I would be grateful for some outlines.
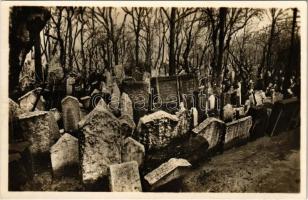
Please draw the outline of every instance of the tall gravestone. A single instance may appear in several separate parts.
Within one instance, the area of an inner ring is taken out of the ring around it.
[[[121,65],[115,65],[114,68],[115,78],[117,83],[120,84],[121,84],[123,80],[125,77],[124,66],[120,64]]]
[[[143,164],[145,153],[145,149],[143,145],[137,141],[130,137],[129,137],[125,139],[123,143],[122,154],[122,162],[136,161],[138,164],[138,166],[141,166]]]
[[[111,97],[111,101],[109,105],[109,107],[112,111],[116,111],[115,112],[119,110],[120,102],[121,94],[120,89],[119,89],[117,84],[115,83],[113,83],[112,93]]]
[[[82,180],[85,185],[94,185],[98,184],[100,180],[107,176],[108,168],[109,165],[121,163],[121,129],[120,124],[118,120],[112,113],[108,111],[103,103],[100,103],[78,124],[82,131],[81,142],[81,162]]]
[[[80,109],[79,102],[77,98],[70,96],[66,96],[61,102],[63,118],[64,128],[67,131],[74,131],[78,129],[78,123],[80,120]]]
[[[131,117],[133,120],[133,106],[132,102],[130,98],[127,94],[123,92],[121,96],[120,106],[121,108],[120,107],[121,113],[121,115],[127,115]]]

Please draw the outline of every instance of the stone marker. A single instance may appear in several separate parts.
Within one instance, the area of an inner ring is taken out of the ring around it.
[[[232,122],[226,123],[226,128],[224,145],[224,149],[227,149],[239,144],[242,142],[246,142],[247,140],[250,136],[250,129],[252,125],[252,117],[250,116],[243,118],[236,120]]]
[[[142,192],[142,188],[141,185],[139,172],[138,168],[138,164],[135,160],[130,162],[126,162],[121,164],[118,164],[110,165],[109,170],[109,175],[110,191],[113,192]]]
[[[221,139],[224,133],[224,131],[225,123],[222,121],[213,117],[209,117],[211,118],[208,118],[201,123],[195,128],[192,131],[197,134],[202,136],[203,137],[208,141],[209,145],[208,149],[218,148],[219,144],[220,145]]]
[[[82,129],[83,135],[81,142],[81,156],[82,180],[84,184],[89,185],[96,184],[99,179],[107,176],[108,166],[112,164],[117,164],[121,162],[121,127],[119,122],[117,118],[110,112],[104,107],[103,103],[99,103],[83,120],[79,122],[78,126]]]
[[[121,115],[127,115],[131,117],[133,120],[133,107],[132,102],[128,95],[126,93],[122,93],[121,98],[120,105]]]
[[[79,157],[78,140],[78,139],[67,133],[65,133],[57,142],[57,143],[52,146],[50,151],[51,155],[51,161],[53,172],[54,175],[59,177],[62,176],[71,175],[78,176]]]
[[[176,131],[178,136],[186,134],[189,131],[190,127],[190,119],[188,109],[187,111],[184,107],[183,109],[180,109],[177,113],[176,111],[176,116],[177,116],[179,120],[177,125],[176,127]]]
[[[118,84],[121,84],[123,80],[125,77],[124,66],[120,64],[121,65],[116,65],[114,66],[114,70],[116,81]]]
[[[80,100],[83,105],[85,109],[89,109],[89,108],[91,104],[91,97],[90,96],[87,96],[80,98]]]
[[[55,120],[58,121],[61,119],[61,114],[58,110],[57,108],[52,108],[51,110],[50,108],[50,113],[53,114]]]
[[[147,149],[157,148],[158,149],[165,146],[169,144],[172,139],[178,136],[177,130],[176,127],[178,123],[179,120],[177,116],[175,115],[170,114],[164,111],[157,111],[157,112],[147,115],[141,118],[140,119],[137,128],[138,133],[139,133],[138,139],[146,148]]]
[[[49,152],[49,148],[50,148],[55,138],[59,137],[59,130],[58,126],[55,121],[53,115],[45,111],[34,111],[36,112],[31,112],[25,113],[19,116],[19,118],[22,130],[27,138],[31,143],[30,149],[31,153],[44,153]]]
[[[79,102],[77,98],[70,96],[66,96],[61,102],[63,118],[64,128],[67,131],[73,131],[78,129],[78,123],[80,120],[80,109]]]
[[[118,111],[119,109],[120,103],[121,93],[119,89],[117,84],[115,83],[113,83],[112,95],[111,96],[111,101],[109,105],[109,108],[113,111]]]
[[[196,108],[194,106],[192,109],[191,107],[192,119],[193,123],[193,127],[196,127],[198,124],[198,112]]]
[[[106,78],[106,87],[107,91],[111,91],[113,86],[113,82],[111,74],[107,69],[104,74]]]
[[[12,121],[17,120],[19,115],[21,115],[23,112],[18,104],[11,99],[9,97],[9,120]]]
[[[130,137],[129,137],[124,140],[124,141],[122,149],[122,162],[136,161],[138,164],[138,166],[141,166],[143,164],[145,153],[145,149],[143,145],[132,138]]]
[[[27,93],[18,99],[20,107],[23,111],[32,111],[32,109],[35,103],[38,96],[38,95],[42,89],[43,88],[37,88]],[[43,97],[44,96],[40,96],[40,98],[38,102],[37,103],[35,110],[45,111],[45,101]]]
[[[75,78],[71,76],[69,76],[66,81],[66,95],[72,95],[73,93],[73,87],[75,83]]]
[[[187,172],[191,165],[187,160],[179,158],[180,159],[172,158],[168,161],[169,162],[164,163],[158,167],[158,168],[147,174],[144,178],[150,186],[150,189],[153,190],[179,178],[183,177]]]

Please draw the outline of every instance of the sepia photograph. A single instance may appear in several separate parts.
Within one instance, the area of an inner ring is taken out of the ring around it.
[[[5,139],[0,142],[8,148],[0,149],[8,160],[0,159],[7,170],[5,182],[7,192],[78,192],[77,196],[83,192],[141,192],[145,194],[159,193],[163,194],[196,193],[204,195],[216,193],[238,193],[305,194],[306,176],[306,121],[301,113],[306,112],[306,61],[306,53],[302,41],[306,36],[307,4],[286,4],[276,2],[262,6],[237,3],[226,3],[172,4],[122,4],[118,2],[114,7],[102,2],[93,5],[79,2],[73,3],[19,4],[12,2],[5,5],[6,15],[0,14],[7,30],[7,49],[2,46],[0,51],[8,53],[1,60],[5,65],[7,93],[2,94],[1,107],[7,107],[6,122],[7,130],[1,133]]]

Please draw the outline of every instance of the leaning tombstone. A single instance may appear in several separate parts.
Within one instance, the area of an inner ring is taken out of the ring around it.
[[[59,129],[54,118],[52,114],[45,111],[37,111],[25,113],[19,116],[20,125],[23,132],[27,139],[27,140],[31,142],[29,149],[33,159],[34,170],[37,170],[42,167],[47,167],[50,161],[49,154],[49,150],[55,141],[59,136]]]
[[[80,136],[81,154],[81,164],[82,180],[85,185],[90,188],[97,186],[102,183],[101,181],[107,178],[108,166],[113,164],[117,164],[121,162],[121,127],[119,122],[117,118],[110,112],[106,109],[103,103],[99,103],[83,120],[79,122],[79,126],[82,132]]]
[[[191,166],[191,165],[187,160],[179,158],[180,159],[172,158],[168,161],[168,162],[164,163],[154,170],[146,175],[144,178],[147,182],[151,191],[158,189],[171,182],[181,178],[186,174]]]
[[[139,167],[143,164],[145,153],[145,149],[143,145],[137,141],[130,137],[129,137],[125,139],[123,143],[122,154],[122,162],[136,161],[137,162]]]
[[[177,116],[175,115],[170,114],[164,111],[157,111],[157,112],[147,115],[141,118],[140,119],[138,123],[137,130],[139,134],[138,137],[138,141],[145,145],[146,149],[158,149],[167,145],[171,142],[172,139],[177,137],[178,135],[176,127],[178,123],[179,120]]]
[[[224,133],[225,123],[222,121],[213,117],[209,117],[211,118],[208,118],[201,123],[195,128],[191,131],[201,136],[207,140],[209,144],[208,150],[213,152],[219,148],[220,147],[221,147],[224,141],[222,141],[223,135]]]
[[[44,96],[39,96],[39,94],[42,89],[43,88],[37,88],[27,93],[18,99],[20,107],[23,111],[32,111],[33,108],[36,102],[37,100],[36,108],[34,109],[37,110],[44,111],[45,109],[45,101],[43,97]],[[38,102],[37,99],[39,97],[39,98]]]
[[[251,116],[247,116],[247,117],[236,120],[232,122],[226,123],[226,127],[224,145],[224,149],[228,149],[246,142],[250,136],[250,129],[252,126],[252,118]]]
[[[80,120],[80,109],[79,102],[77,98],[70,96],[66,96],[61,102],[63,118],[64,128],[68,132],[77,130],[78,128],[78,123]]]
[[[58,121],[61,119],[61,114],[58,110],[57,108],[53,108],[49,110],[51,114],[53,114],[55,120]]]
[[[69,176],[67,175],[78,176],[79,164],[79,154],[78,143],[78,139],[71,135],[67,133],[65,133],[57,142],[57,143],[52,146],[50,150],[51,156],[51,162],[53,171],[53,175],[56,177]]]
[[[135,161],[129,161],[131,162],[127,162],[119,164],[114,164],[109,166],[109,179],[110,191],[113,192],[142,192],[142,190],[139,172],[138,167],[138,163]]]

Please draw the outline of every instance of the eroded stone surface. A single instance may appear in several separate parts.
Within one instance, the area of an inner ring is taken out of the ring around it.
[[[110,171],[109,179],[110,185],[110,191],[113,192],[142,192],[142,188],[141,185],[139,172],[138,168],[138,164],[135,160],[130,162],[126,162],[121,164],[117,164],[111,165],[109,169]]]
[[[42,89],[41,88],[37,88],[27,93],[18,99],[20,107],[20,108],[26,112],[28,111],[32,111],[32,109],[35,103],[37,98],[38,98],[38,95]],[[35,110],[45,111],[45,101],[43,97],[44,96],[40,96],[40,98],[37,103]]]
[[[81,142],[81,149],[82,157],[81,161],[82,171],[82,179],[84,184],[94,184],[99,179],[107,175],[108,166],[112,164],[117,164],[121,162],[121,129],[120,124],[117,118],[115,118],[113,114],[104,108],[103,104],[99,104],[78,124],[82,130],[83,134],[83,138]]]

